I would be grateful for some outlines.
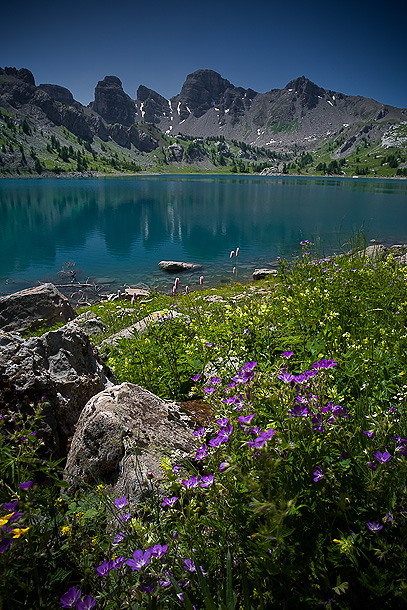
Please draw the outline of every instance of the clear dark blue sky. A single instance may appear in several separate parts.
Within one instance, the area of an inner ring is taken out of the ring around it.
[[[51,83],[66,86],[81,103],[86,104],[93,100],[95,84],[106,75],[116,75],[122,80],[125,91],[134,99],[138,85],[144,84],[168,98],[179,92],[187,74],[201,68],[213,69],[236,85],[262,92],[283,87],[292,79],[304,75],[322,87],[347,94],[371,97],[381,102],[407,108],[407,44],[406,39],[407,3],[378,2],[363,0],[343,1],[281,0],[277,2],[262,0],[192,0],[94,1],[23,0],[6,3],[1,9],[0,66],[28,67],[33,73],[37,83]]]

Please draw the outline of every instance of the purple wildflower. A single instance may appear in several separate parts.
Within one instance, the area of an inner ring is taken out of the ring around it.
[[[211,473],[210,475],[203,475],[202,478],[202,482],[200,483],[200,487],[205,488],[207,488],[214,483],[214,477]]]
[[[121,509],[129,504],[129,503],[126,497],[124,495],[122,498],[118,498],[114,500],[117,509]]]
[[[0,543],[0,554],[4,552],[10,547],[11,543],[11,539],[9,538],[4,538]]]
[[[113,542],[113,544],[118,544],[124,540],[125,539],[125,535],[124,532],[120,532],[114,537]]]
[[[83,600],[77,602],[77,610],[91,610],[95,607],[96,603],[96,599],[92,598],[91,595],[87,595],[85,596],[84,596]]]
[[[111,561],[112,564],[112,568],[110,569],[118,569],[121,567],[125,560],[125,556],[118,556]]]
[[[295,404],[292,409],[289,409],[288,412],[289,417],[307,417],[310,411],[306,405],[296,404]]]
[[[288,359],[292,357],[294,353],[293,351],[285,351],[282,353],[282,357],[286,358]]]
[[[212,447],[219,447],[222,443],[224,438],[222,435],[218,435],[217,437],[210,439],[208,444]]]
[[[200,379],[201,375],[202,374],[198,374],[192,377],[191,378],[192,381],[196,382]]]
[[[375,462],[371,461],[372,462],[366,462],[366,465],[373,471],[375,471],[377,468],[377,464],[376,466]]]
[[[123,521],[127,521],[130,520],[132,516],[131,513],[127,513],[127,514],[122,515],[118,518]]]
[[[214,385],[218,385],[216,384],[220,383],[220,378],[218,376],[214,376],[209,379],[209,382]]]
[[[191,489],[197,487],[200,481],[200,478],[195,475],[194,474],[187,482],[184,478],[182,481],[182,483],[187,489]]]
[[[227,469],[229,465],[228,462],[222,462],[219,467],[219,471],[222,472],[223,472]]]
[[[25,481],[27,482],[20,483],[19,486],[22,490],[26,490],[30,488],[33,484],[33,481]]]
[[[126,560],[126,564],[133,570],[139,571],[141,568],[150,563],[151,549],[147,549],[143,554],[143,550],[136,550],[133,554],[133,559]]]
[[[281,371],[276,377],[286,383],[289,383],[294,380],[294,376],[289,373],[286,371]]]
[[[205,433],[205,428],[201,427],[194,431],[193,434],[194,436],[199,437],[203,436]]]
[[[102,577],[107,576],[114,566],[113,561],[110,561],[104,560],[96,569],[97,574]]]
[[[364,431],[363,434],[365,434],[369,437],[367,438],[372,438],[373,436],[373,431]]]
[[[212,386],[208,388],[204,388],[204,392],[209,395],[210,395],[215,392],[216,388]]]
[[[229,421],[229,418],[223,417],[224,418],[217,419],[216,422],[217,422],[219,426],[223,427],[227,425]],[[234,401],[235,400],[231,401],[234,402]]]
[[[389,452],[385,451],[383,453],[379,451],[377,451],[377,452],[373,454],[377,461],[381,463],[385,463],[391,459],[391,456]]]
[[[321,468],[319,467],[317,467],[313,472],[314,478],[314,482],[318,482],[324,478],[324,474]]]
[[[151,547],[151,555],[156,558],[160,559],[167,553],[168,549],[168,545],[162,545],[158,544]]]
[[[170,507],[174,506],[174,505],[179,498],[180,497],[170,497],[172,498],[165,497],[164,500],[161,505],[164,507],[168,506]]]
[[[248,441],[248,444],[250,447],[258,449],[263,447],[266,442],[272,438],[276,431],[277,430],[270,429],[263,431],[262,431],[258,437],[253,440],[255,441]]]
[[[173,472],[176,474],[177,474],[181,471],[182,467],[182,465],[180,464],[174,464],[172,468]]]
[[[206,458],[208,454],[208,448],[205,443],[203,443],[200,448],[197,449],[196,454],[196,459],[198,460],[202,460]]]
[[[315,362],[312,366],[313,369],[326,369],[331,368],[337,365],[337,363],[332,359],[328,360],[326,359],[322,359],[319,361]]]
[[[255,417],[256,413],[254,413],[247,416],[239,416],[238,419],[239,422],[246,425],[250,424],[253,418]]]
[[[376,533],[382,529],[383,529],[383,525],[380,525],[378,521],[375,521],[371,522],[367,521],[366,524],[369,530],[375,533]]]
[[[3,504],[2,507],[4,510],[9,511],[14,511],[18,504],[18,500],[12,502]]]
[[[321,414],[317,414],[316,416],[312,417],[313,431],[325,432],[325,428],[323,424],[323,418]]]
[[[60,597],[60,601],[62,608],[73,608],[77,602],[80,598],[82,594],[81,590],[76,586],[74,586],[65,593]]]

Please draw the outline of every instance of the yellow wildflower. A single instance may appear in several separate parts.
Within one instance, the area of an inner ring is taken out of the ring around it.
[[[12,530],[13,536],[13,538],[18,538],[26,533],[29,529],[29,527],[25,528],[16,528]]]

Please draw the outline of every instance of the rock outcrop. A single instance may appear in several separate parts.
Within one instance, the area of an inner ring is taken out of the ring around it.
[[[99,81],[95,89],[95,100],[91,105],[92,109],[96,112],[108,123],[119,123],[125,126],[129,126],[134,123],[136,110],[134,101],[123,91],[121,80],[115,76],[106,76],[103,81]]]
[[[267,278],[268,277],[273,276],[277,276],[278,275],[278,271],[274,269],[270,269],[264,268],[262,269],[255,269],[255,270],[252,275],[254,281],[255,280],[262,280]]]
[[[28,289],[6,296],[0,297],[0,329],[6,332],[14,332],[23,333],[28,331],[33,332],[41,328],[49,328],[61,322],[66,322],[75,318],[76,313],[65,296],[51,283],[47,283],[36,287]]]
[[[75,425],[84,406],[90,398],[104,389],[113,385],[115,380],[112,372],[103,365],[87,334],[78,328],[65,327],[46,333],[39,337],[24,339],[18,335],[0,331],[0,407],[14,411],[28,409],[30,404],[46,401],[45,418],[40,424],[39,430],[49,452],[57,456],[64,456],[69,438],[73,435]]]
[[[87,403],[80,416],[67,460],[65,478],[71,485],[73,490],[83,482],[91,483],[102,482],[107,485],[108,489],[119,496],[128,495],[136,503],[148,489],[142,485],[149,471],[155,482],[161,482],[163,475],[160,466],[160,459],[165,455],[176,457],[193,457],[195,443],[192,430],[188,425],[189,417],[181,411],[178,405],[169,401],[165,401],[139,386],[128,383],[124,383],[107,389],[95,396]]]

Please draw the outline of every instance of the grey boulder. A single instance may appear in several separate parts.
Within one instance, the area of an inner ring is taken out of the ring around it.
[[[176,460],[186,457],[193,457],[195,443],[192,430],[189,426],[189,416],[181,412],[180,407],[172,402],[161,399],[142,387],[129,383],[124,383],[107,389],[95,396],[87,403],[80,416],[67,460],[65,471],[65,478],[71,486],[71,492],[84,483],[104,483],[109,491],[119,496],[128,495],[134,503],[141,499],[146,491],[144,484],[148,474],[159,486],[164,476],[159,464],[164,455]]]
[[[164,271],[170,273],[175,273],[185,271],[197,270],[202,269],[201,265],[193,263],[182,262],[176,261],[160,261],[158,264],[159,268]]]
[[[26,332],[32,332],[44,327],[47,328],[51,327],[62,321],[66,322],[75,318],[76,313],[65,296],[51,283],[47,283],[36,287],[23,290],[7,296],[0,297],[0,327],[3,331],[23,333]]]

